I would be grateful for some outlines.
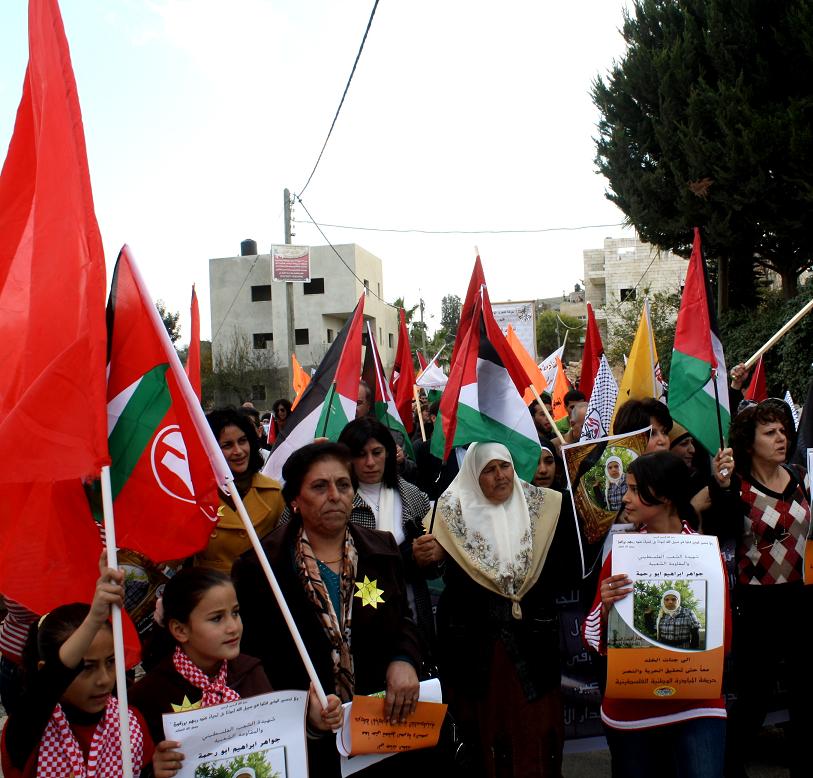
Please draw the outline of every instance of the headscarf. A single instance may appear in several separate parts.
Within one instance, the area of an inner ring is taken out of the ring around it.
[[[625,476],[623,462],[619,456],[614,455],[607,458],[605,465],[605,474],[608,483],[618,484]],[[616,478],[611,477],[609,473],[609,464],[613,462],[619,463],[620,471],[620,475]]]
[[[553,536],[561,503],[561,496],[551,490],[541,489],[523,483],[514,471],[512,493],[503,503],[495,504],[486,497],[479,484],[479,476],[491,460],[513,463],[510,453],[504,445],[496,443],[473,443],[467,451],[458,475],[438,502],[438,514],[440,518],[435,527],[436,538],[457,563],[478,583],[513,602],[512,611],[515,618],[521,618],[520,600],[538,578]]]
[[[658,633],[659,627],[661,620],[664,616],[674,617],[679,611],[681,607],[681,595],[676,589],[671,589],[666,591],[662,594],[660,607],[656,622],[656,636]],[[674,609],[668,609],[665,605],[665,598],[670,595],[675,596],[677,600],[677,602]]]

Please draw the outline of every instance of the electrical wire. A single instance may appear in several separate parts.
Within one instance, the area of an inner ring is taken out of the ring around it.
[[[339,104],[322,147],[315,164],[305,184],[299,192],[299,196],[304,193],[314,175],[323,155],[337,120],[347,94],[368,35],[379,1],[375,0],[364,34],[351,71]]]
[[[340,229],[393,233],[442,234],[461,234],[465,235],[472,234],[528,234],[567,231],[576,231],[588,229],[625,226],[625,222],[619,223],[555,227],[520,229],[494,229],[472,230],[457,230],[453,229],[443,230],[435,230],[416,228],[382,228],[333,224],[322,222],[321,226]],[[311,224],[317,227],[321,225],[313,221],[299,220],[303,223]]]
[[[235,295],[228,308],[221,324],[212,337],[212,342],[214,342],[223,327],[227,322],[229,314],[243,289],[257,262],[261,255],[258,253],[255,259]]]

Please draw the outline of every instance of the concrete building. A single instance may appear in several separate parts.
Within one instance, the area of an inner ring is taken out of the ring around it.
[[[683,287],[688,264],[686,259],[643,242],[636,238],[605,238],[603,247],[583,250],[584,268],[585,300],[592,304],[602,335],[607,336],[607,329],[612,329],[612,321],[607,320],[606,306],[610,304],[639,296],[648,290],[651,295],[657,292],[680,293]]]
[[[270,254],[248,253],[239,256],[209,259],[213,362],[215,371],[236,358],[261,367],[263,373],[274,372],[274,378],[251,384],[251,398],[265,409],[278,397],[287,395],[287,367],[289,363],[285,284],[272,282]],[[365,300],[364,317],[372,326],[385,370],[389,371],[394,359],[398,335],[398,318],[396,309],[383,303],[384,289],[382,263],[380,259],[356,244],[335,246],[348,268],[339,259],[330,246],[311,246],[311,282],[293,284],[294,341],[297,358],[306,370],[318,365],[328,348],[351,314],[366,286],[370,291]],[[250,398],[233,396],[244,392],[216,392],[216,402],[236,402]],[[243,250],[256,251],[256,242],[244,241]]]

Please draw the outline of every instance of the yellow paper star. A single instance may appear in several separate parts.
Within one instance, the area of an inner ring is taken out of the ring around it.
[[[362,599],[362,606],[370,605],[376,609],[378,603],[384,603],[383,597],[379,596],[383,594],[383,590],[377,588],[377,579],[370,581],[365,574],[363,583],[356,582],[355,584],[358,590],[353,596]]]
[[[202,700],[195,703],[193,703],[189,700],[188,696],[184,696],[182,703],[180,705],[170,704],[174,712],[181,712],[193,710],[200,709]]]

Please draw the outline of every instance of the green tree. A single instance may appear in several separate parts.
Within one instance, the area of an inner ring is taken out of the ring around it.
[[[680,296],[677,292],[673,293],[658,292],[650,295],[647,288],[631,300],[607,302],[606,309],[608,324],[612,334],[604,345],[608,361],[614,366],[624,366],[624,355],[629,355],[639,323],[645,299],[649,299],[650,313],[650,320],[654,334],[656,349],[663,374],[668,379],[675,333],[675,327],[680,304]]]
[[[225,337],[225,342],[219,349],[213,364],[212,385],[217,402],[236,403],[251,400],[269,404],[277,397],[284,396],[287,390],[287,374],[281,361],[269,342],[265,343],[265,348],[255,348],[248,335],[241,328],[235,327]],[[256,397],[255,387],[265,387],[274,396]]]
[[[537,350],[540,359],[545,358],[559,347],[564,341],[566,332],[568,332],[564,355],[564,363],[580,360],[585,332],[585,323],[574,317],[563,315],[554,310],[542,310],[537,315],[536,328]]]
[[[163,300],[157,300],[155,304],[157,309],[166,329],[172,343],[175,344],[180,336],[180,329],[179,325],[180,313],[167,310],[166,305]]]
[[[628,50],[606,77],[593,82],[593,99],[600,112],[596,165],[609,182],[608,198],[617,204],[644,240],[686,256],[690,251],[693,225],[702,227],[706,256],[717,264],[718,286],[726,293],[734,278],[731,305],[751,306],[757,291],[748,283],[755,265],[779,273],[786,300],[795,294],[798,275],[813,262],[813,233],[809,229],[809,215],[813,207],[813,95],[808,74],[813,71],[813,7],[808,0],[763,3],[756,0],[637,0],[626,14],[622,32]]]
[[[405,298],[399,297],[392,303],[393,307],[400,309],[403,308],[405,312],[405,319],[408,326],[411,323],[414,317],[415,312],[420,308],[420,304],[416,304],[410,307],[406,307]]]

